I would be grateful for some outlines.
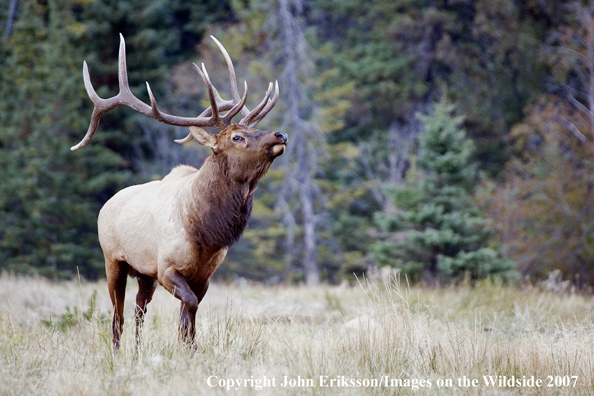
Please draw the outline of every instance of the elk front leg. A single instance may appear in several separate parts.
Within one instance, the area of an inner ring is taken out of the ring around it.
[[[191,286],[192,291],[194,292],[198,300],[199,305],[200,303],[204,297],[208,289],[209,285],[209,280],[204,281],[206,282],[202,282],[196,283],[192,285]]]
[[[179,334],[182,341],[189,345],[193,343],[195,335],[195,318],[199,300],[188,284],[184,277],[174,269],[167,269],[159,279],[160,283],[172,294],[181,301],[180,317]]]
[[[109,294],[111,299],[114,311],[113,316],[112,328],[113,334],[113,347],[114,351],[119,350],[120,338],[123,329],[124,319],[123,313],[125,294],[129,265],[125,262],[115,261],[106,259],[106,271]]]
[[[136,322],[136,347],[138,348],[140,341],[140,332],[143,325],[144,317],[147,310],[146,306],[151,301],[157,286],[157,281],[149,276],[139,274],[137,277],[139,289],[136,298],[135,320]]]

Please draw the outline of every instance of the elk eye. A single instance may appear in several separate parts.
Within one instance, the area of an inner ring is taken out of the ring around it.
[[[233,137],[233,141],[236,142],[240,142],[244,141],[244,138],[238,135],[237,135]]]

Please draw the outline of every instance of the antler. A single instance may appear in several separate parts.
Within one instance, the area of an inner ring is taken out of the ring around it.
[[[272,83],[269,84],[269,87],[265,97],[262,102],[251,111],[246,106],[242,107],[241,112],[244,117],[239,123],[241,125],[255,127],[272,109],[278,100],[279,92],[278,81],[274,81],[275,93],[271,99]],[[236,103],[240,100],[235,71],[232,60],[224,47],[212,34],[211,37],[222,53],[227,64],[230,77],[232,96],[232,101],[225,101],[221,99],[222,103]],[[185,138],[176,140],[177,143],[186,143],[192,140],[192,135],[190,132]],[[209,108],[199,116],[206,116],[210,115],[210,108]],[[220,99],[215,89],[215,94]]]
[[[233,100],[227,101],[222,99],[212,84],[203,63],[201,69],[195,65],[198,72],[208,89],[210,103],[210,107],[197,117],[183,117],[170,115],[159,110],[155,99],[147,81],[147,89],[150,99],[150,106],[134,96],[129,87],[126,62],[125,42],[124,38],[120,33],[120,43],[118,65],[119,92],[116,96],[106,99],[101,99],[93,89],[86,60],[83,65],[83,73],[85,88],[89,97],[94,104],[94,108],[88,130],[84,138],[76,146],[70,147],[73,151],[82,148],[91,140],[97,129],[101,116],[116,107],[121,105],[129,107],[161,122],[171,125],[189,127],[215,127],[222,130],[231,124],[232,118],[240,112],[248,113],[239,123],[243,125],[253,124],[261,119],[274,105],[278,96],[278,83],[274,97],[270,101],[271,85],[263,102],[251,112],[244,108],[248,92],[247,83],[244,83],[244,95],[240,100],[234,69],[229,56],[224,48],[215,38],[211,36],[223,52],[228,65],[231,78]],[[193,139],[191,135],[175,142],[186,143]],[[229,111],[223,116],[219,115],[221,111]]]
[[[245,105],[241,110],[241,112],[244,117],[239,124],[253,127],[274,107],[279,96],[278,80],[275,83],[275,95],[270,100],[270,94],[272,90],[272,83],[269,84],[269,88],[266,96],[260,104],[250,112]],[[219,48],[223,55],[228,66],[231,81],[233,102],[239,101],[239,93],[234,69],[232,61],[228,53],[224,47],[213,35],[210,36]]]

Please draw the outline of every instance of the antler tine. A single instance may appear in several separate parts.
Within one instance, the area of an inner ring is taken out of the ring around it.
[[[260,114],[256,116],[250,124],[249,126],[251,127],[255,127],[259,121],[263,119],[272,109],[275,105],[279,97],[279,92],[278,81],[275,81],[275,92],[274,96],[270,99],[264,108],[260,113]]]
[[[223,118],[224,121],[228,124],[230,124],[233,117],[239,113],[244,107],[247,99],[248,91],[248,87],[247,82],[244,82],[244,94],[240,101],[232,108],[229,111]]]
[[[90,75],[88,70],[88,66],[86,61],[83,61],[83,78],[85,89],[89,97],[94,104],[99,104],[103,99],[100,98],[97,94],[93,87],[90,79]]]
[[[179,139],[175,139],[174,142],[180,144],[185,144],[190,142],[193,140],[193,136],[191,132],[189,132],[187,136],[185,138]],[[209,117],[212,113],[212,111],[210,107],[209,107],[201,113],[198,117]]]
[[[97,129],[99,122],[100,118],[105,111],[101,111],[98,106],[102,100],[96,93],[94,89],[90,80],[90,76],[88,70],[88,66],[85,60],[83,63],[83,78],[86,91],[89,97],[94,104],[94,108],[92,113],[89,127],[87,132],[82,140],[76,145],[71,147],[71,151],[77,150],[87,145],[94,135]]]
[[[273,84],[270,82],[265,96],[261,102],[245,117],[238,123],[241,125],[249,126],[264,108],[267,104],[272,93]]]
[[[193,136],[190,131],[190,133],[184,138],[180,139],[175,139],[174,142],[180,144],[185,144],[190,142],[193,140]]]
[[[130,91],[129,86],[127,71],[126,51],[125,44],[125,40],[122,34],[120,32],[120,44],[118,56],[118,78],[120,93],[124,91]]]
[[[227,51],[223,45],[212,35],[210,36],[218,47],[223,55],[227,64],[230,77],[231,88],[233,101],[236,103],[240,101],[239,92],[237,84],[236,74],[234,68],[233,63]],[[243,116],[247,116],[250,112],[248,108],[244,106],[240,109]]]
[[[200,70],[196,64],[194,64],[207,87],[210,102],[211,106],[210,106],[212,113],[211,119],[213,120],[213,124],[223,130],[227,125],[219,125],[221,120],[219,115],[219,111],[218,106],[214,93],[214,88],[205,67],[204,63],[201,63],[202,69]]]

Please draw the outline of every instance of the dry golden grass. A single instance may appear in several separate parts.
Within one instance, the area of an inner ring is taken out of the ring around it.
[[[241,386],[232,394],[349,395],[388,394],[473,394],[495,395],[518,394],[591,394],[594,390],[594,298],[576,294],[556,294],[534,288],[516,289],[486,282],[474,288],[426,289],[367,284],[350,287],[278,287],[213,285],[199,309],[196,348],[189,351],[176,341],[179,303],[160,287],[149,309],[140,350],[136,354],[134,344],[133,310],[136,286],[134,281],[129,282],[125,312],[126,320],[122,350],[114,356],[111,349],[110,305],[105,283],[72,282],[54,283],[45,280],[2,275],[0,283],[0,395],[189,395],[230,393],[223,388],[209,386],[208,382],[232,379],[276,379],[276,387]],[[499,376],[542,379],[542,387],[494,387],[484,385],[483,376]],[[333,385],[350,385],[349,381],[377,379],[402,380],[402,386],[320,386],[320,375],[328,383],[338,378]],[[285,377],[312,381],[314,386],[281,387]],[[576,375],[569,387],[548,387],[550,377],[561,384]],[[460,384],[457,380],[465,376],[469,381],[477,380],[477,386]],[[449,379],[453,382],[452,387],[438,387],[438,381]],[[94,311],[89,307],[95,289],[97,293]],[[422,379],[425,386],[414,389]]]

